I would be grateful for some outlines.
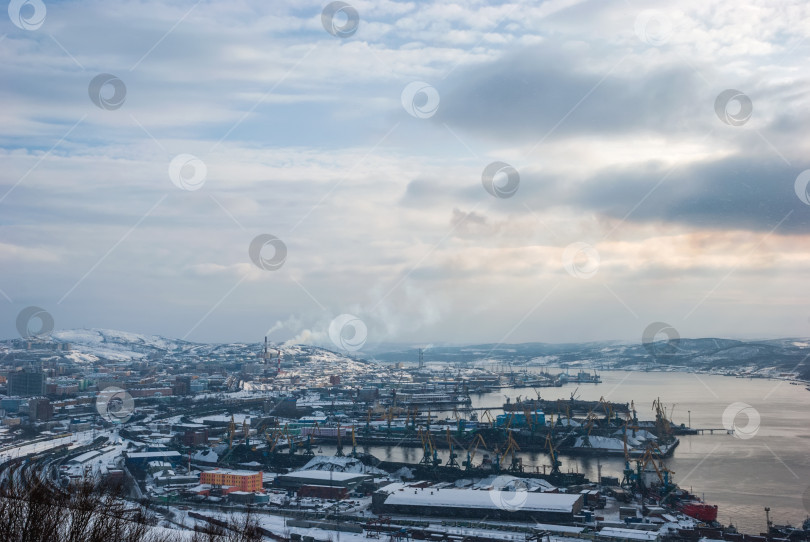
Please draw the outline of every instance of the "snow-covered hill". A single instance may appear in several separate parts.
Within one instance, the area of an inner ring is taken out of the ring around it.
[[[181,352],[189,349],[194,345],[185,341],[169,339],[158,336],[103,329],[57,330],[50,335],[55,342],[70,343],[73,351],[68,357],[79,363],[105,359],[115,361],[124,361],[141,359],[153,354],[163,354],[171,352]]]
[[[216,344],[196,343],[183,340],[107,329],[75,329],[55,331],[43,339],[43,357],[58,356],[78,364],[91,364],[98,361],[122,362],[144,360],[159,360],[192,363],[209,358],[217,358],[221,361],[230,362],[258,361],[263,348],[262,344],[232,343]],[[305,345],[291,345],[287,346],[271,344],[269,354],[273,361],[280,351],[284,369],[320,366],[322,374],[359,374],[368,372],[370,368],[368,361],[355,359],[320,347]],[[27,353],[27,342],[18,340],[0,341],[0,351]],[[69,349],[55,349],[53,344],[71,345]]]
[[[567,344],[530,343],[509,345],[491,344],[460,346],[433,346],[424,351],[425,359],[428,363],[442,362],[447,364],[508,363],[513,366],[536,365],[568,367],[572,370],[592,367],[636,369],[756,372],[760,370],[794,373],[810,380],[810,362],[806,362],[810,348],[810,339],[794,338],[754,341],[707,338],[681,338],[671,345],[646,345],[611,341],[591,343]],[[151,359],[194,363],[212,357],[225,362],[242,362],[257,358],[263,349],[261,344],[235,343],[209,344],[107,329],[76,329],[56,331],[44,339],[53,343],[70,343],[70,350],[60,350],[53,354],[78,364],[87,364],[102,361],[124,362]],[[379,349],[373,353],[373,363],[324,348],[306,345],[271,345],[270,358],[275,359],[279,349],[284,367],[319,366],[324,374],[359,374],[367,372],[379,362],[416,362],[419,350],[400,345],[394,350]],[[0,341],[0,352],[26,352],[26,342],[19,340]]]

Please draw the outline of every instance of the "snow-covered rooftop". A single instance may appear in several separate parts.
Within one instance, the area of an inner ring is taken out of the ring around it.
[[[363,474],[342,472],[319,470],[306,470],[304,471],[296,471],[288,474],[280,475],[279,478],[283,478],[298,479],[302,478],[316,480],[326,481],[330,480],[337,481],[346,481],[367,477]]]
[[[130,452],[126,455],[131,459],[143,459],[155,457],[155,458],[164,457],[179,457],[182,455],[176,451],[155,451],[153,452]]]
[[[507,510],[519,510],[523,511],[572,513],[575,504],[581,499],[581,495],[573,494],[528,492],[524,491],[514,492],[476,490],[472,489],[456,489],[418,488],[413,487],[408,484],[394,483],[385,487],[381,490],[390,494],[385,501],[386,505],[434,506],[456,508],[492,509],[498,507]]]
[[[610,537],[625,540],[629,539],[630,540],[653,541],[657,539],[659,534],[657,531],[648,531],[633,529],[610,527],[604,527],[598,534],[603,537]]]
[[[232,469],[224,469],[218,468],[205,471],[203,472],[210,473],[227,474],[231,475],[246,476],[251,476],[256,475],[262,473],[259,471],[242,470]]]

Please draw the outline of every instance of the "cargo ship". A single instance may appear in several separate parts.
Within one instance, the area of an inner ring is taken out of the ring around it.
[[[473,402],[468,394],[460,393],[437,392],[431,393],[403,393],[401,392],[397,394],[397,403],[401,406],[408,406],[412,407],[419,406],[444,406],[469,405]]]
[[[794,542],[806,541],[810,540],[810,516],[803,523],[801,528],[794,527],[790,524],[784,525],[770,525],[769,530],[769,535],[774,538],[785,539]]]
[[[572,414],[576,412],[586,413],[603,410],[603,405],[598,401],[589,401],[572,398],[568,400],[526,399],[513,402],[507,397],[507,401],[501,406],[505,412],[522,412],[526,410],[535,411],[543,411],[547,413],[562,414]],[[614,413],[620,414],[624,414],[631,411],[630,403],[611,403],[611,407]]]
[[[666,443],[658,441],[658,437],[651,433],[644,431],[644,441],[629,437],[625,440],[617,433],[612,436],[582,435],[571,434],[561,440],[558,446],[558,451],[564,455],[595,456],[601,457],[612,456],[626,456],[636,458],[642,458],[647,452],[647,444],[655,443],[652,456],[659,459],[672,456],[680,441],[676,438]]]
[[[663,542],[678,542],[682,541],[695,542],[702,540],[712,540],[732,542],[805,542],[810,540],[810,518],[805,520],[801,528],[797,528],[790,525],[770,525],[768,533],[762,533],[758,535],[751,535],[739,533],[733,526],[724,527],[714,526],[710,527],[698,526],[691,528],[678,528],[674,534],[668,534],[663,537]]]
[[[676,505],[676,508],[684,514],[700,521],[707,523],[711,523],[717,521],[718,509],[718,505],[710,505],[698,500],[679,501]]]
[[[597,384],[602,382],[601,377],[595,372],[592,374],[586,371],[579,371],[575,377],[567,373],[562,373],[557,376],[557,379],[563,383],[590,383]]]

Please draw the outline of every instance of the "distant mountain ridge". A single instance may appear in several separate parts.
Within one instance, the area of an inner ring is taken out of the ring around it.
[[[679,368],[704,371],[730,369],[769,369],[799,374],[802,378],[810,380],[810,340],[803,338],[789,338],[751,341],[715,338],[681,338],[670,342],[662,341],[647,344],[613,341],[555,344],[550,343],[486,344],[459,346],[434,346],[424,350],[424,360],[458,364],[477,362],[511,364],[515,366],[554,366],[618,368],[671,369]],[[374,360],[389,362],[418,359],[418,348],[400,348],[395,350],[375,352]]]
[[[263,348],[262,343],[199,343],[178,339],[107,329],[94,328],[55,331],[38,339],[44,343],[70,344],[70,350],[59,352],[63,357],[78,363],[90,363],[100,360],[116,361],[121,362],[163,358],[167,357],[203,359],[207,356],[227,356],[240,361],[258,360]],[[342,359],[348,357],[321,347],[300,345],[290,346],[280,346],[271,342],[269,355],[274,360],[277,356],[277,349],[281,350],[283,359],[291,360],[298,358]],[[27,341],[19,339],[0,340],[0,346],[19,352],[25,351]]]
[[[544,366],[612,368],[678,369],[706,371],[755,371],[765,369],[799,374],[802,378],[810,380],[810,338],[790,338],[763,340],[742,340],[715,338],[683,338],[673,341],[647,344],[612,341],[555,344],[538,342],[515,344],[486,344],[454,346],[440,345],[423,348],[425,361],[453,364],[510,364],[514,366]],[[70,343],[71,350],[67,357],[77,362],[91,362],[97,360],[126,361],[173,356],[198,356],[231,354],[243,358],[258,356],[263,346],[259,343],[201,343],[122,331],[96,328],[54,331],[46,338],[59,343]],[[400,344],[392,345],[382,344],[366,352],[361,351],[352,356],[385,363],[402,362],[415,363],[418,359],[418,347]],[[272,343],[272,349],[280,348],[286,358],[303,354],[344,357],[334,349],[305,345],[280,347]],[[20,340],[4,340],[0,345],[13,350]]]

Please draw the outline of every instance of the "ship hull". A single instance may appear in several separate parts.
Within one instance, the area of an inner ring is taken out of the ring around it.
[[[717,505],[713,505],[697,502],[687,502],[679,504],[678,509],[686,515],[704,522],[709,523],[716,521],[717,517],[718,509]]]

